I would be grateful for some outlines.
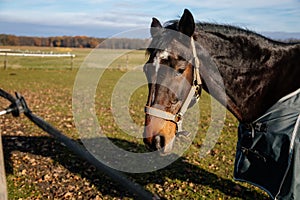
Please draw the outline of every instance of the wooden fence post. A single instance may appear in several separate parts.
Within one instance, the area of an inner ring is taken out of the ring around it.
[[[71,55],[71,71],[73,68],[73,63],[74,61],[73,60],[75,56],[73,55]]]
[[[3,200],[7,200],[7,192],[6,179],[4,163],[3,151],[2,142],[1,131],[0,133],[0,199]]]
[[[7,52],[5,53],[4,64],[4,69],[8,68],[7,67]]]

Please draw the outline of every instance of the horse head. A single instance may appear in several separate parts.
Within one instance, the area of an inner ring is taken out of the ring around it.
[[[159,21],[155,18],[152,19],[151,28],[151,32],[152,40],[150,45],[147,50],[149,57],[148,61],[144,66],[144,71],[147,76],[149,93],[145,109],[145,114],[144,143],[151,150],[160,150],[164,153],[169,153],[172,149],[174,140],[177,132],[181,130],[180,123],[181,125],[182,116],[186,110],[193,102],[193,98],[199,94],[198,86],[202,83],[198,71],[199,62],[195,50],[195,45],[193,37],[195,29],[195,24],[194,19],[190,11],[185,10],[180,20],[171,23],[163,27]]]

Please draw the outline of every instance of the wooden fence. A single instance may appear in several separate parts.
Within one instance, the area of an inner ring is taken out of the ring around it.
[[[1,131],[0,133],[0,200],[7,200],[7,193],[6,178],[5,173],[4,160],[3,153],[2,142]]]
[[[50,53],[40,52],[34,52],[20,51],[16,51],[9,49],[0,49],[0,56],[4,56],[4,69],[7,69],[8,57],[8,56],[12,56],[29,57],[55,57],[59,58],[64,57],[70,57],[71,59],[70,66],[72,70],[73,67],[73,59],[75,58],[75,54],[68,53],[60,54],[49,52]]]

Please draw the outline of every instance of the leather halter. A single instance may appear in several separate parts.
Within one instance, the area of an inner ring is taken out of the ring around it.
[[[193,60],[194,65],[193,76],[193,80],[191,88],[187,97],[178,112],[175,114],[156,108],[149,106],[145,106],[145,113],[150,115],[176,123],[177,127],[177,132],[182,132],[182,122],[183,116],[187,110],[190,104],[194,97],[198,102],[199,96],[199,91],[201,88],[202,83],[199,71],[200,65],[200,63],[197,54],[195,44],[193,37],[191,37],[191,44],[193,55],[192,62]]]

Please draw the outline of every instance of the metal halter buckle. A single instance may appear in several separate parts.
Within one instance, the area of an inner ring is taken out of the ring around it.
[[[177,113],[175,116],[174,120],[176,123],[180,121],[181,120],[182,120],[183,115],[181,113]]]

